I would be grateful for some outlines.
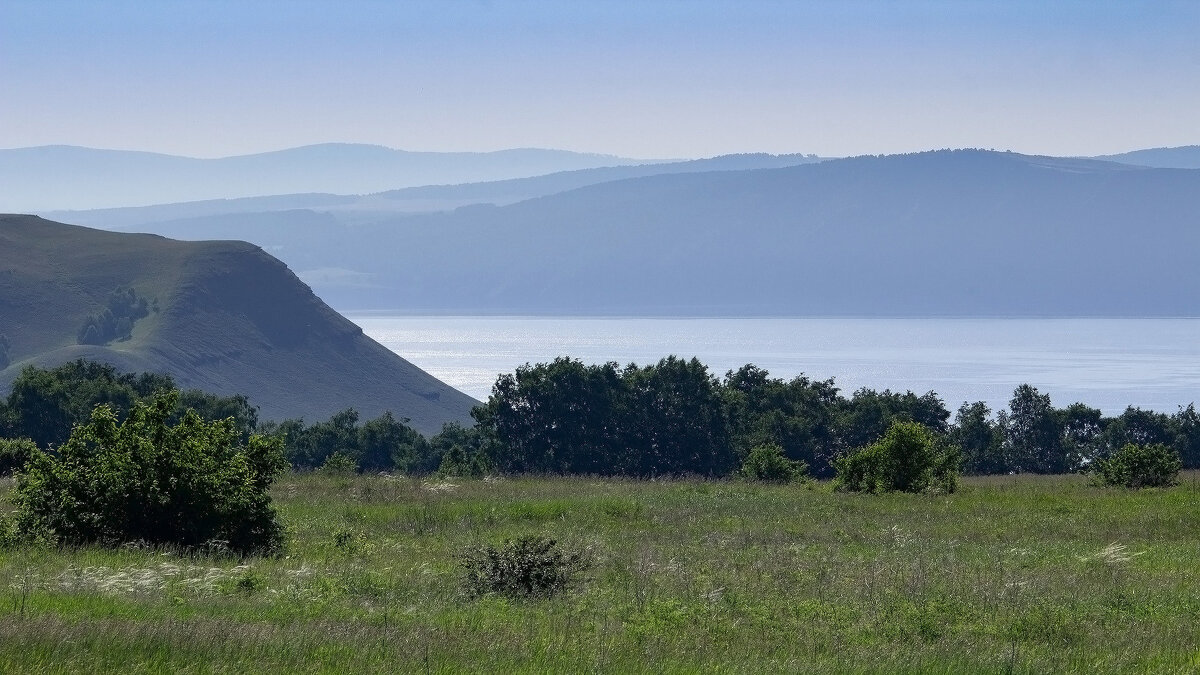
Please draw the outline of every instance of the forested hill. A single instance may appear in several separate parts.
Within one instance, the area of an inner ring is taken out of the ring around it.
[[[4,390],[25,364],[48,366],[83,358],[108,362],[128,372],[144,371],[170,373],[181,386],[225,395],[246,394],[264,419],[304,418],[315,421],[352,406],[369,419],[390,410],[424,432],[435,432],[447,421],[468,421],[473,401],[372,341],[320,300],[281,263],[256,246],[242,242],[179,242],[152,235],[117,234],[61,224],[30,216],[0,215],[0,390]]]
[[[675,314],[1200,316],[1200,268],[1193,259],[1200,248],[1200,170],[1152,169],[1088,160],[1061,159],[982,151],[941,151],[909,155],[853,158],[777,169],[654,176],[599,184],[502,207],[469,207],[450,213],[394,219],[347,228],[314,224],[283,253],[298,270],[338,270],[338,274],[309,279],[334,306],[461,312]]]
[[[1200,169],[1200,144],[1189,146],[1156,148],[1137,150],[1119,154],[1095,157],[1097,159],[1117,162],[1134,165],[1164,168],[1177,168]]]

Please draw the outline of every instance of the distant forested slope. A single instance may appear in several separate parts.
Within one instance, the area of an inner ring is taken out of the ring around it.
[[[1177,168],[1200,169],[1200,145],[1156,148],[1138,150],[1112,155],[1100,156],[1095,159],[1159,168]]]

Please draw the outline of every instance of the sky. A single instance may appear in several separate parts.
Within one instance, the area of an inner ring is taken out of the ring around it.
[[[1200,2],[1117,0],[882,0],[432,0],[118,1],[0,0],[0,148],[63,144],[217,157],[325,142],[368,142],[406,150],[481,151],[520,147],[554,148],[644,158],[690,158],[737,152],[812,153],[827,156],[892,153],[951,147],[979,147],[1058,155],[1096,155],[1140,148],[1200,144]]]

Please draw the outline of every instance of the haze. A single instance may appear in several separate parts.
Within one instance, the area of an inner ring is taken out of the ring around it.
[[[46,2],[7,0],[0,10],[0,148],[58,144],[145,150],[201,157],[234,155],[329,141],[373,143],[410,150],[477,151],[519,147],[543,147],[645,158],[687,158],[748,151],[801,152],[835,156],[958,147],[984,147],[1052,155],[1088,155],[1197,142],[1200,121],[1200,2],[617,2],[119,2]]]

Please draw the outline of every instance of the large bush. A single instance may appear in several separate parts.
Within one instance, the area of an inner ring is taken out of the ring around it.
[[[835,487],[840,490],[879,493],[898,491],[915,493],[930,490],[952,492],[957,487],[960,459],[957,449],[948,444],[939,442],[924,425],[913,422],[895,421],[879,441],[835,459],[836,476]]]
[[[180,394],[172,391],[157,395],[148,403],[135,403],[123,423],[109,406],[97,406],[88,422],[75,428],[57,454],[38,452],[29,461],[14,490],[14,522],[18,535],[44,538],[68,544],[98,543],[113,544],[135,541],[193,547],[218,545],[242,554],[273,551],[282,544],[282,530],[270,502],[269,485],[286,467],[279,440],[252,435],[243,443],[233,420],[207,422],[190,410],[175,424],[170,423]]]
[[[1182,464],[1179,453],[1174,449],[1162,444],[1140,445],[1129,443],[1106,459],[1099,459],[1094,462],[1092,470],[1097,481],[1103,485],[1120,486],[1130,488],[1157,487],[1173,485],[1177,480]]]

